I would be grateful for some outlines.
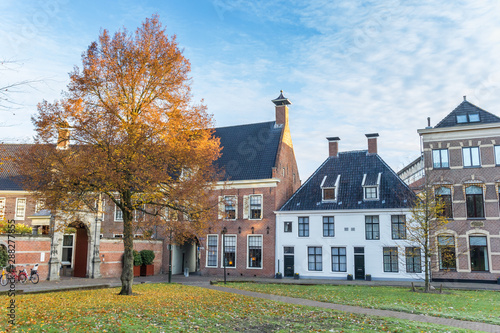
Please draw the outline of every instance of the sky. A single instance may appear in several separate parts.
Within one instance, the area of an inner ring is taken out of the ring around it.
[[[81,64],[81,55],[105,28],[111,32],[125,28],[132,32],[148,17],[158,14],[169,35],[176,35],[179,45],[191,63],[193,101],[204,100],[218,127],[275,120],[273,99],[283,90],[290,102],[290,127],[301,180],[305,181],[328,156],[327,137],[340,137],[339,151],[367,149],[366,133],[379,133],[378,153],[396,172],[419,156],[420,142],[417,130],[427,126],[427,117],[431,117],[431,125],[435,125],[467,97],[467,101],[500,116],[500,2],[495,0],[474,1],[470,0],[435,1],[364,0],[224,0],[158,1],[2,0],[0,4],[0,60],[7,61],[0,69],[0,87],[27,80],[34,83],[11,91],[0,109],[0,142],[31,142],[35,134],[30,118],[36,113],[36,105],[43,100],[52,102],[60,98],[69,81],[68,73]]]

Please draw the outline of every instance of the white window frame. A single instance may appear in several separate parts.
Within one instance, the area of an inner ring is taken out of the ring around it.
[[[383,173],[378,173],[376,185],[365,185],[367,174],[365,174],[364,173],[362,182],[363,194],[363,200],[366,201],[378,201],[380,198],[380,192],[381,174]],[[376,197],[374,198],[367,198],[366,193],[367,193],[366,190],[368,188],[376,188]]]
[[[223,262],[224,258],[224,254],[225,246],[222,242],[225,241],[226,241],[226,237],[234,237],[235,241],[235,254],[234,267],[232,266],[226,266],[227,269],[236,269],[237,261],[237,238],[238,238],[236,234],[226,234],[223,236],[221,235],[221,244],[220,248],[221,254],[221,267],[224,267],[224,263]]]
[[[327,178],[327,175],[325,175],[320,185],[320,187],[322,191],[322,201],[325,202],[337,202],[338,196],[338,191],[340,180],[341,175],[339,174],[336,179],[334,186],[326,187],[323,186]],[[325,199],[324,191],[326,190],[334,190],[334,199]]]
[[[476,168],[481,167],[481,154],[480,147],[478,146],[472,146],[468,147],[462,147],[462,157],[463,167],[466,168]],[[477,154],[478,164],[473,164],[473,148],[475,152],[476,148],[477,150]],[[466,161],[465,156],[467,151],[469,156],[470,161],[470,165],[466,165]]]
[[[224,220],[230,220],[232,221],[237,220],[238,216],[238,197],[235,195],[225,195],[224,198],[224,209],[223,216]],[[227,218],[226,211],[226,202],[226,198],[231,198],[232,200],[232,205],[234,209],[235,215],[235,217],[233,218]]]
[[[123,222],[123,213],[115,203],[114,220],[116,222]],[[118,217],[118,214],[121,214],[121,218]]]
[[[18,220],[25,220],[26,212],[27,201],[26,198],[16,198],[16,199],[15,218],[13,219]],[[22,211],[22,215],[18,215],[19,204],[20,202],[24,202],[24,206]]]
[[[248,196],[248,219],[251,220],[262,220],[263,218],[263,195],[261,194],[253,194]],[[252,202],[251,204],[252,197],[260,197],[260,217],[258,218],[252,218]]]
[[[261,234],[250,234],[252,235],[247,235],[247,248],[246,263],[247,269],[253,269],[262,270],[263,268],[264,258],[264,254],[263,243],[264,245],[263,239],[263,235]],[[250,267],[249,264],[250,252],[249,245],[249,241],[250,237],[260,237],[261,241],[261,267]]]
[[[219,252],[218,254],[219,240],[219,235],[217,234],[208,234],[207,236],[206,251],[205,250],[206,254],[205,256],[206,258],[205,267],[208,268],[218,268],[218,260]],[[209,244],[208,239],[209,241],[210,236],[215,237],[216,237],[216,239],[217,249],[215,250],[216,260],[215,259],[216,265],[214,266],[210,266],[208,265],[209,251]]]
[[[123,236],[123,233],[113,233],[113,238],[121,238],[122,240]]]
[[[495,163],[497,166],[500,165],[500,145],[495,145],[494,148],[495,159]]]

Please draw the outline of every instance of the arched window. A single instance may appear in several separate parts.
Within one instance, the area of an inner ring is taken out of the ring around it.
[[[470,186],[466,188],[466,194],[467,216],[469,218],[484,218],[484,204],[483,191],[482,187],[476,186]]]
[[[438,214],[443,217],[447,218],[451,218],[453,217],[452,212],[452,204],[451,189],[447,187],[440,187],[435,190],[436,201],[442,202],[444,204],[443,208]]]

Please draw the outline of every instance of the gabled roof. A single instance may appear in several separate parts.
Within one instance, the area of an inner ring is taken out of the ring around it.
[[[491,113],[480,108],[471,103],[464,99],[464,101],[459,105],[450,113],[435,126],[434,128],[450,127],[459,126],[478,124],[493,123],[500,122],[500,118]],[[479,114],[479,121],[469,122],[465,122],[461,123],[457,122],[457,116],[466,116],[470,114]]]
[[[272,178],[272,169],[275,165],[277,153],[283,127],[276,127],[274,121],[267,122],[234,126],[216,128],[214,136],[220,138],[220,144],[222,148],[221,156],[216,162],[216,166],[225,170],[224,180],[248,180],[267,179]]]
[[[7,191],[22,191],[23,189],[20,184],[22,179],[18,169],[15,163],[15,159],[19,153],[29,149],[30,144],[0,144],[0,190]]]
[[[280,209],[282,211],[327,210],[408,208],[415,197],[413,193],[384,161],[376,154],[369,154],[366,150],[360,151],[340,152],[337,157],[329,157]],[[340,174],[340,179],[336,202],[322,202],[322,196],[321,183],[325,176],[335,178]],[[379,188],[379,200],[364,200],[363,189],[362,185],[364,174],[370,175],[370,179],[378,176],[381,172]]]

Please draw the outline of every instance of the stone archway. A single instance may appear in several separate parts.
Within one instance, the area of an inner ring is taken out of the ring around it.
[[[75,237],[74,250],[73,277],[86,277],[88,276],[87,272],[89,248],[89,231],[85,224],[81,222],[74,222],[68,225],[76,229]]]

